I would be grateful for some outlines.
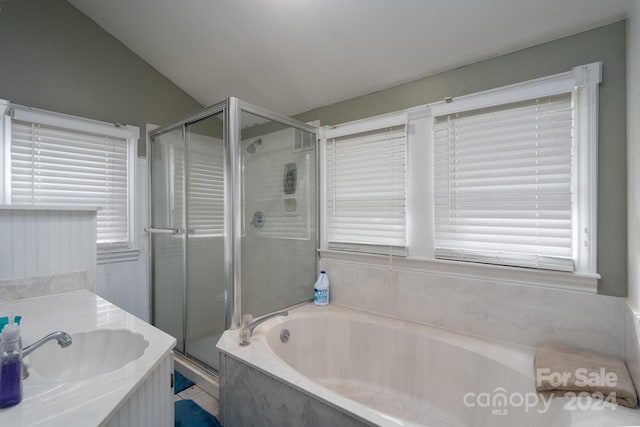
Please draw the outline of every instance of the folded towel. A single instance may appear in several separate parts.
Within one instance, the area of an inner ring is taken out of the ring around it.
[[[623,360],[617,357],[581,349],[567,345],[556,343],[543,343],[537,347],[534,363],[536,386],[537,392],[546,392],[558,396],[563,396],[567,392],[581,393],[586,392],[595,398],[601,398],[628,407],[635,408],[638,404],[636,392],[627,368]]]

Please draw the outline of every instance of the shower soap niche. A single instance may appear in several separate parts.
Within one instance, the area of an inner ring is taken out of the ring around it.
[[[296,163],[289,163],[284,166],[284,171],[283,190],[284,194],[288,195],[296,193],[297,169]]]
[[[283,201],[283,212],[286,213],[293,213],[297,211],[297,202],[296,198],[284,198]]]

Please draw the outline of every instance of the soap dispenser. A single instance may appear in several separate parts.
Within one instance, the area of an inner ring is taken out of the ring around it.
[[[0,408],[4,408],[18,404],[22,399],[23,392],[22,379],[22,346],[19,325],[14,322],[14,317],[10,316],[9,323],[2,330],[0,337]]]

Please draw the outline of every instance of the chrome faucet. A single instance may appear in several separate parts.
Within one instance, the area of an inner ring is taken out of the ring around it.
[[[25,357],[43,345],[47,342],[56,339],[61,348],[66,348],[72,344],[72,340],[70,335],[67,332],[58,331],[50,334],[46,336],[32,344],[28,346],[23,348],[22,356]]]
[[[66,348],[72,344],[72,340],[71,336],[67,333],[62,331],[57,331],[47,335],[34,343],[28,346],[23,348],[22,355],[23,358],[27,356],[43,345],[49,341],[56,339],[61,348]],[[26,379],[29,375],[28,367],[23,360],[22,367],[23,375],[23,379]]]
[[[240,329],[240,345],[245,346],[250,344],[250,340],[249,340],[252,335],[255,328],[262,323],[274,317],[279,316],[288,316],[288,311],[281,311],[264,316],[254,321],[251,321],[251,316],[250,314],[243,316],[243,320]]]
[[[288,311],[280,311],[282,312],[278,312],[267,315],[251,322],[247,327],[249,329],[250,335],[251,337],[254,329],[260,324],[274,317],[281,316],[288,316]]]

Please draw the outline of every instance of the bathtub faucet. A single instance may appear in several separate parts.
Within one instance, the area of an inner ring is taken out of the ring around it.
[[[280,311],[282,312],[278,312],[267,315],[250,323],[247,327],[248,327],[250,334],[251,337],[254,329],[260,324],[274,317],[281,316],[288,316],[288,311]]]
[[[240,330],[240,345],[245,346],[250,344],[249,338],[251,337],[255,328],[262,323],[272,318],[279,316],[288,316],[288,311],[281,311],[264,316],[256,320],[252,321],[252,315],[244,315]]]

